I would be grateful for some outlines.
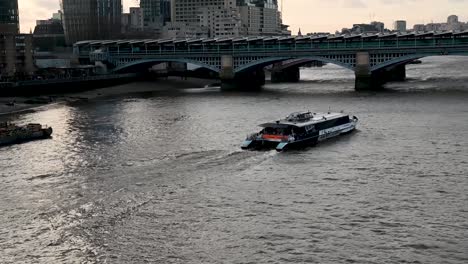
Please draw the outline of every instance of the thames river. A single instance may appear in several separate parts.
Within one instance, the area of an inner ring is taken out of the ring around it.
[[[302,82],[294,84],[267,84],[261,93],[224,93],[215,88],[158,90],[150,92],[98,98],[82,102],[54,105],[39,111],[15,116],[16,123],[38,122],[53,126],[54,133],[51,139],[0,148],[0,263],[468,263],[468,57],[425,58],[422,64],[407,66],[408,82],[388,84],[385,92],[353,92],[354,77],[352,72],[331,65],[301,70]],[[297,110],[324,111],[328,110],[353,112],[360,120],[359,131],[305,150],[280,153],[273,151],[241,151],[240,146],[246,135],[258,130],[257,124],[277,119]],[[127,84],[129,90],[134,86],[155,84]]]

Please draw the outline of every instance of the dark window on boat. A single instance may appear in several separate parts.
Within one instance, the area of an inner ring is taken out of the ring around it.
[[[306,133],[306,131],[304,127],[294,127],[296,128],[292,128],[294,129],[294,133],[297,134],[301,135]]]
[[[335,126],[339,126],[342,125],[349,123],[349,116],[345,116],[347,117],[342,117],[338,119],[337,120],[335,124]]]
[[[291,127],[285,128],[276,128],[268,127],[263,130],[264,135],[265,134],[272,135],[290,135],[291,133]]]
[[[349,116],[345,116],[347,117],[342,117],[325,121],[322,122],[317,124],[316,125],[317,130],[322,130],[338,126],[343,125],[349,123]]]

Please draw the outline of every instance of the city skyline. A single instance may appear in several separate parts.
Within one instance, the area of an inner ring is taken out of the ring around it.
[[[286,2],[284,7],[283,22],[291,27],[293,34],[297,33],[299,27],[303,33],[314,32],[333,32],[356,23],[366,23],[372,21],[380,21],[384,22],[387,28],[392,28],[395,20],[406,20],[409,28],[416,24],[423,24],[433,22],[445,22],[449,15],[458,15],[461,21],[468,21],[468,16],[463,14],[460,10],[468,10],[468,1],[462,0],[451,0],[441,1],[431,0],[427,1],[415,0],[408,1],[402,0],[381,0],[377,1],[361,0],[346,1],[342,0],[336,0],[324,2],[315,0],[283,0]],[[35,0],[33,4],[28,0],[19,0],[20,20],[21,32],[26,33],[33,29],[37,20],[49,18],[55,12],[60,9],[59,0]],[[124,12],[128,12],[129,6],[138,6],[137,1],[131,0],[123,0]],[[395,10],[399,10],[398,15],[395,15]],[[341,19],[334,19],[338,17]]]

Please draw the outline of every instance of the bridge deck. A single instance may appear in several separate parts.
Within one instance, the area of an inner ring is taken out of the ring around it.
[[[321,36],[299,37],[276,37],[271,38],[259,37],[250,38],[193,39],[130,40],[118,40],[84,41],[79,42],[74,45],[75,51],[78,55],[86,56],[91,52],[98,50],[111,53],[124,54],[142,53],[157,54],[170,54],[229,53],[233,54],[251,52],[257,53],[263,52],[310,51],[314,50],[327,51],[332,51],[382,49],[386,49],[391,48],[396,49],[415,48],[420,49],[430,47],[466,47],[468,44],[468,31],[454,33],[452,32],[437,33],[429,32],[418,34],[357,35],[353,36]]]

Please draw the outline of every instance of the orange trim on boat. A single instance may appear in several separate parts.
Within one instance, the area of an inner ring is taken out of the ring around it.
[[[288,139],[288,136],[279,135],[275,135],[265,134],[262,136],[263,139],[268,140],[280,140],[280,141],[284,139]]]

